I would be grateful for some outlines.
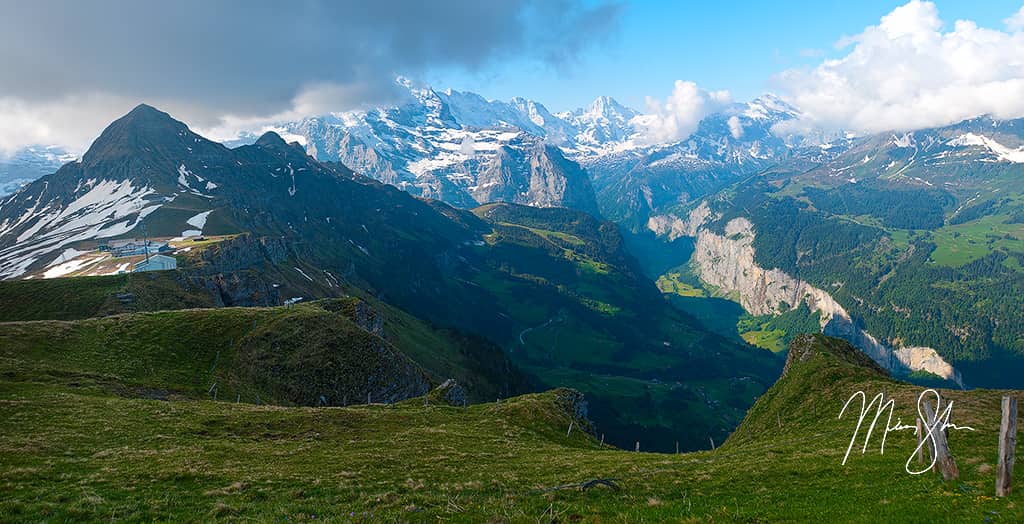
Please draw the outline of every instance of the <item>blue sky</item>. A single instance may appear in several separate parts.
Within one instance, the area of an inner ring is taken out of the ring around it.
[[[423,79],[435,87],[474,91],[490,98],[505,99],[520,95],[540,101],[554,112],[582,106],[599,95],[609,95],[634,108],[644,109],[644,96],[665,97],[676,79],[691,80],[706,89],[730,91],[736,100],[747,100],[772,89],[771,77],[782,70],[800,67],[812,67],[825,58],[843,55],[833,47],[841,37],[859,33],[906,1],[826,0],[811,2],[771,2],[742,0],[707,2],[654,0],[625,2],[619,26],[607,40],[586,51],[574,65],[557,67],[532,61],[505,61],[474,72],[446,69],[433,70]],[[1023,6],[1020,0],[949,1],[937,0],[937,7],[947,30],[958,19],[974,20],[981,27],[1002,28],[1004,20]]]

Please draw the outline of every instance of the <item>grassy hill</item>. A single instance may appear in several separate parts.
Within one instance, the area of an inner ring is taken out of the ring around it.
[[[470,213],[430,203],[451,214],[453,222],[471,224],[479,239],[425,259],[420,255],[366,262],[368,271],[334,269],[316,250],[333,251],[336,243],[298,243],[246,234],[209,246],[201,255],[182,260],[178,271],[157,274],[0,283],[0,320],[73,320],[120,313],[234,304],[252,306],[298,297],[358,296],[384,316],[387,339],[438,380],[453,376],[468,389],[472,400],[483,401],[527,391],[571,386],[589,397],[592,418],[602,426],[608,443],[630,448],[637,435],[644,435],[649,449],[674,450],[676,441],[685,450],[709,447],[711,438],[721,442],[736,426],[752,403],[777,377],[783,361],[740,340],[711,333],[696,319],[671,306],[624,248],[624,239],[615,226],[576,211],[497,204],[483,206]],[[392,257],[388,246],[371,244],[368,237],[359,242],[373,252]],[[430,251],[410,230],[406,243]],[[220,346],[236,346],[238,338],[226,337]]]
[[[129,312],[200,307],[213,307],[213,299],[205,289],[189,286],[179,271],[168,271],[134,274],[37,280],[12,280],[0,281],[0,322],[36,320],[74,320]]]
[[[0,322],[0,359],[8,378],[26,377],[61,384],[90,384],[120,394],[142,393],[155,398],[212,398],[290,405],[340,405],[365,401],[368,393],[376,401],[392,401],[421,394],[433,383],[453,377],[468,389],[472,399],[493,398],[524,390],[526,381],[512,369],[500,349],[476,338],[433,328],[394,308],[377,309],[359,298],[350,297],[288,307],[197,309],[130,314],[74,321]]]
[[[205,520],[308,521],[326,519],[361,522],[390,521],[571,521],[616,522],[665,521],[878,521],[907,522],[1019,521],[1024,517],[1021,490],[1002,500],[993,497],[1000,391],[942,391],[955,403],[952,421],[976,427],[974,432],[950,430],[950,444],[963,476],[958,481],[942,482],[936,474],[909,475],[902,469],[916,442],[909,432],[890,433],[883,456],[875,439],[866,454],[853,453],[845,466],[840,465],[855,421],[836,417],[843,403],[854,391],[885,392],[896,399],[896,415],[909,422],[919,388],[889,379],[843,342],[818,336],[796,338],[784,376],[758,401],[734,435],[717,450],[677,455],[622,451],[601,446],[580,418],[580,399],[571,390],[558,390],[463,408],[430,404],[416,398],[387,407],[289,408],[204,400],[162,401],[110,394],[109,389],[86,383],[55,382],[36,374],[6,375],[0,383],[0,414],[8,423],[0,437],[1,520]],[[551,489],[597,478],[611,478],[618,488]]]

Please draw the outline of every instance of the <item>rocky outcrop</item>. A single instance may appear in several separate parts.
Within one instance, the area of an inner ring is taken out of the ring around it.
[[[276,265],[296,255],[292,246],[282,238],[254,237],[249,234],[240,236],[220,242],[203,252],[199,263],[185,270],[191,283],[206,289],[214,299],[216,306],[275,306],[282,304],[281,290],[261,272],[252,269]]]
[[[712,211],[705,200],[700,205],[689,212],[685,220],[679,218],[673,215],[661,215],[653,216],[648,219],[647,227],[657,235],[666,237],[671,241],[683,236],[696,237],[701,226],[709,220]]]
[[[277,264],[295,255],[292,245],[282,238],[258,237],[246,234],[219,242],[202,253],[202,262],[197,268],[199,272],[206,274],[224,273],[252,268],[266,262]]]
[[[589,419],[588,408],[588,403],[582,393],[573,389],[561,388],[555,391],[555,399],[556,405],[568,415],[573,422],[573,425],[583,431],[592,434],[594,433],[594,423]]]
[[[188,277],[191,283],[204,287],[213,299],[215,307],[233,306],[246,307],[252,307],[275,306],[281,304],[282,300],[278,289],[254,272],[237,272],[233,273],[220,273],[209,275]]]
[[[436,404],[440,404],[461,407],[468,405],[468,394],[465,388],[453,379],[448,379],[436,387],[427,394],[427,401]]]
[[[883,375],[888,375],[887,371],[870,358],[847,341],[841,340],[820,335],[806,334],[801,334],[794,337],[790,343],[785,365],[782,372],[783,377],[787,376],[790,370],[801,365],[819,355],[828,353],[851,364],[871,370]]]
[[[366,331],[383,338],[387,339],[384,330],[384,316],[375,308],[360,298],[354,297],[348,297],[339,299],[328,299],[321,302],[321,307],[328,311],[340,313]]]
[[[820,314],[822,333],[847,340],[887,370],[896,372],[925,371],[962,385],[961,375],[932,348],[916,347],[890,348],[859,327],[845,309],[826,292],[778,269],[763,269],[755,263],[753,243],[755,232],[749,220],[741,217],[727,222],[723,236],[699,227],[709,214],[696,208],[687,221],[664,219],[657,224],[668,224],[662,231],[673,232],[696,232],[697,241],[691,264],[704,282],[719,289],[721,293],[735,299],[750,313],[756,315],[774,315],[796,308],[802,303]]]
[[[931,372],[939,376],[946,377],[957,377],[953,379],[962,385],[962,381],[959,377],[959,372],[943,359],[934,349],[927,347],[903,347],[898,349],[894,352],[895,358],[908,368],[914,370],[923,370]]]

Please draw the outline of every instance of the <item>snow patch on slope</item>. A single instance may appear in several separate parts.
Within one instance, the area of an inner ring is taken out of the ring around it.
[[[948,141],[948,145],[961,147],[978,146],[986,148],[994,154],[1000,159],[1014,163],[1024,163],[1024,147],[1012,149],[988,137],[971,133],[966,133]]]
[[[205,224],[210,213],[212,213],[212,209],[198,214],[190,218],[186,222],[187,224],[195,227],[201,230],[205,227]]]
[[[0,227],[0,237],[10,234],[17,228],[26,224],[32,224],[18,236],[15,243],[0,251],[0,278],[10,278],[20,276],[39,260],[49,254],[59,252],[75,242],[86,240],[115,237],[129,232],[147,216],[161,207],[165,200],[155,200],[151,197],[156,191],[148,186],[135,187],[130,180],[117,181],[102,180],[94,184],[89,190],[61,209],[59,201],[47,200],[45,188],[29,210],[13,223]]]

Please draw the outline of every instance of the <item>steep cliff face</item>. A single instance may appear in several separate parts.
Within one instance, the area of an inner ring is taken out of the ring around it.
[[[673,215],[659,215],[650,217],[647,223],[647,227],[657,235],[666,237],[671,241],[683,236],[696,237],[700,228],[711,217],[711,211],[706,201],[703,201],[700,205],[689,212],[685,220],[679,218]]]
[[[823,312],[823,318],[846,314],[842,307],[827,293],[789,275],[778,269],[765,270],[756,265],[752,243],[754,236],[752,224],[746,218],[737,218],[727,224],[724,237],[703,229],[698,232],[693,260],[703,281],[720,288],[727,293],[736,293],[740,304],[750,313],[756,315],[777,314],[806,302],[811,310]]]
[[[753,243],[755,233],[751,222],[744,218],[736,218],[727,223],[723,236],[699,227],[711,213],[703,206],[694,210],[687,220],[657,217],[648,226],[659,226],[664,235],[695,233],[697,239],[691,265],[704,282],[735,298],[750,313],[756,315],[778,314],[796,308],[802,303],[820,314],[822,333],[847,340],[886,369],[899,372],[926,371],[962,385],[960,374],[932,348],[914,347],[890,348],[856,325],[847,311],[825,291],[793,277],[778,269],[763,269],[755,263]]]
[[[586,173],[574,162],[567,160],[557,148],[535,140],[524,140],[514,146],[501,146],[493,157],[482,163],[477,176],[476,185],[470,188],[470,193],[475,201],[482,204],[492,202],[508,202],[540,207],[567,207],[587,212],[595,216],[599,215],[594,193]]]

